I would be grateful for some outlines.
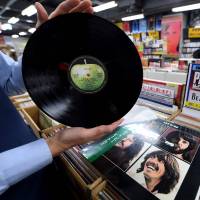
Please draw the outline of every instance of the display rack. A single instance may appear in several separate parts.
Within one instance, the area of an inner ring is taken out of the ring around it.
[[[177,115],[174,119],[174,121],[180,124],[193,128],[197,130],[200,130],[200,81],[198,81],[198,80],[200,76],[200,65],[198,64],[190,64],[189,69],[189,74],[188,72],[186,91],[183,106],[181,113]],[[195,98],[191,97],[194,96]]]

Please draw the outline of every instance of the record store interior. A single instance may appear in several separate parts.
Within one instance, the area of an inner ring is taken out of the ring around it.
[[[66,0],[0,0],[0,200],[200,200],[200,38],[200,0],[192,0]]]

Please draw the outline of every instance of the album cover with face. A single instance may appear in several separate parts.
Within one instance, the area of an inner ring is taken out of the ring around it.
[[[145,142],[142,136],[138,134],[129,134],[118,143],[111,148],[111,150],[104,154],[105,157],[124,171],[128,169],[150,146],[150,144]]]
[[[137,126],[135,127],[137,127],[135,131],[136,134],[140,135],[143,140],[151,144],[155,144],[159,139],[161,134],[168,128],[168,125],[165,120],[163,120],[159,118],[156,119],[147,121],[147,122],[140,125],[139,123]],[[127,126],[127,127],[130,131],[132,128],[131,124],[130,126]]]
[[[122,139],[103,155],[107,158],[112,162],[119,167],[124,171],[128,169],[150,146],[150,144],[154,144],[158,142],[161,135],[163,131],[167,129],[167,126],[163,120],[159,119],[154,119],[156,120],[151,120],[146,123],[131,124],[125,126],[128,131],[129,129],[129,134]]]
[[[167,200],[171,199],[172,200],[174,199],[189,168],[189,164],[177,158],[171,154],[156,147],[153,146],[149,148],[127,172],[128,175],[137,182],[149,192],[156,196],[158,198],[162,200]]]
[[[138,140],[152,144],[154,144],[158,142],[160,137],[165,130],[169,127],[168,122],[159,118],[154,119],[150,120],[142,123],[133,123],[127,124],[123,127],[130,132],[128,132],[129,134],[125,137],[129,137],[130,140],[131,135],[135,135],[133,136]],[[120,141],[119,142],[120,144]]]
[[[192,134],[187,130],[182,129],[181,131],[179,128],[179,126],[174,125],[174,127],[171,127],[164,132],[161,137],[157,145],[158,146],[163,149],[171,153],[178,158],[187,162],[191,163],[198,149],[200,142],[200,137],[198,137]]]

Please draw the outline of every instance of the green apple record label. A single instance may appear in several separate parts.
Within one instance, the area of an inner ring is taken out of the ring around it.
[[[97,59],[93,57],[89,56],[81,56],[76,59],[72,62],[70,67],[69,78],[72,85],[79,91],[83,93],[95,93],[99,91],[105,86],[107,78],[107,74],[105,68],[101,62]]]

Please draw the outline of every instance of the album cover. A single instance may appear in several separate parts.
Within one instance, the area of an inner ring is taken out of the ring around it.
[[[130,23],[128,22],[123,22],[122,25],[122,30],[127,33],[130,33],[131,32],[130,28],[131,30],[130,25]]]
[[[181,35],[183,24],[183,15],[179,14],[180,15],[174,15],[164,16],[162,19],[162,26],[161,37],[165,42],[166,40],[166,53],[169,54],[178,55],[179,53],[179,47],[180,43]]]
[[[145,135],[147,139],[146,141],[147,141],[152,144],[155,144],[153,143],[157,142],[158,138],[168,127],[168,121],[158,118],[154,120],[149,120],[148,122],[144,124],[143,128],[148,131],[150,132],[147,132],[148,134],[145,134]],[[149,140],[150,136],[153,136],[153,142]],[[153,134],[149,134],[150,133],[154,133]]]
[[[161,25],[162,17],[163,16],[160,15],[156,16],[156,31],[161,31],[162,27]]]
[[[153,123],[153,121],[158,119],[154,111],[151,110],[151,109],[140,106],[135,105],[128,114],[123,117],[124,119],[123,123],[113,132],[113,134],[106,136],[105,137],[98,140],[85,145],[82,145],[82,149],[81,152],[88,160],[93,161],[97,159],[106,152],[110,150],[113,146],[119,142],[124,138],[131,134],[138,133],[142,134],[145,131],[141,128],[147,124],[149,124]],[[154,133],[152,134],[148,134],[148,139],[153,141],[155,137]]]
[[[133,21],[132,22],[132,33],[139,33],[139,20],[135,20]]]
[[[144,153],[150,146],[150,144],[154,144],[158,142],[160,136],[167,128],[168,127],[163,120],[159,119],[154,119],[156,120],[150,120],[150,121],[143,124],[137,124],[137,126],[136,126],[132,124],[126,125],[127,130],[130,130],[129,134],[111,148],[111,149],[104,153],[104,156],[97,159],[97,160],[93,161],[93,164],[97,167],[100,172],[104,174],[111,170],[116,166],[120,168],[121,170],[125,171]]]
[[[161,137],[159,141],[156,145],[165,150],[171,153],[178,158],[187,162],[191,163],[198,149],[200,142],[200,138],[193,135],[187,131],[181,130],[180,131],[179,126],[175,127],[171,127],[164,132]]]
[[[139,20],[139,32],[147,32],[147,20],[146,19],[143,19]]]
[[[94,142],[91,142],[85,145],[82,145],[82,149],[81,152],[85,158],[86,157],[89,161],[93,161],[99,158],[102,154],[106,152],[110,149],[117,143],[120,141],[129,134],[130,134],[130,131],[125,127],[120,127],[116,129],[112,135],[107,135],[109,136],[104,137],[101,139]]]
[[[150,16],[147,20],[147,30],[150,31],[154,31],[155,29],[155,25],[156,21],[155,23],[155,18],[153,15],[151,18]]]
[[[127,199],[133,200],[131,199],[142,200],[159,200],[153,194],[149,192],[136,181],[119,168],[117,167],[115,167],[105,175],[108,180],[109,181],[121,192],[129,198]]]
[[[123,170],[125,170],[146,150],[149,146],[149,144],[156,144],[159,139],[161,134],[166,130],[168,126],[164,120],[160,119],[156,116],[155,112],[148,108],[141,106],[134,106],[134,108],[124,117],[124,121],[119,128],[115,130],[113,134],[106,136],[101,139],[87,144],[82,146],[81,153],[85,157],[90,161],[93,162],[98,159],[101,155],[105,155],[108,159]]]
[[[104,156],[120,168],[124,171],[128,169],[150,146],[151,145],[145,142],[144,143],[144,138],[139,134],[129,134],[118,143],[111,148],[108,152],[104,154]]]
[[[147,39],[147,33],[146,32],[142,32],[141,34],[141,38],[142,42],[145,42]],[[143,46],[144,46],[144,45],[143,44]]]
[[[184,106],[195,110],[200,111],[200,65],[198,64],[191,64],[189,70],[187,81],[186,91],[185,98]]]
[[[199,10],[195,10],[191,12],[190,15],[189,26],[192,27],[199,26],[200,24],[200,11]]]
[[[158,142],[160,136],[167,128],[168,127],[163,120],[159,119],[154,119],[156,120],[151,120],[143,124],[137,124],[137,127],[133,124],[126,125],[126,129],[130,131],[128,135],[121,140],[116,144],[109,150],[103,154],[105,156],[102,156],[92,162],[99,171],[104,174],[111,170],[115,167],[119,167],[121,170],[125,171],[144,153],[150,146],[150,144],[154,144]]]
[[[156,144],[158,141],[161,135],[168,127],[167,121],[163,120],[159,118],[157,118],[150,120],[150,119],[144,123],[131,124],[127,124],[125,127],[130,131],[130,135],[135,135],[133,136],[141,139],[139,140],[146,142],[150,144]]]
[[[162,200],[168,200],[168,199],[172,200],[174,199],[189,168],[189,164],[175,157],[171,154],[156,147],[152,146],[149,150],[144,153],[140,158],[127,172],[127,174],[142,186],[148,191],[150,192],[158,198]]]

